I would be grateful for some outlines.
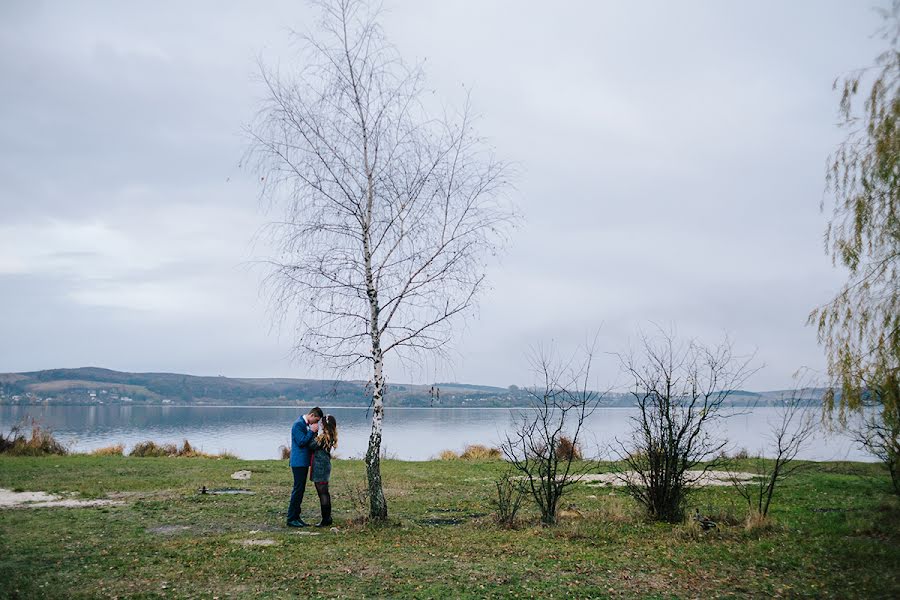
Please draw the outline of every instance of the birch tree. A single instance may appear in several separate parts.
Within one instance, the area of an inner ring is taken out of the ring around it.
[[[293,347],[298,357],[346,373],[364,371],[371,382],[372,425],[366,457],[370,518],[383,521],[389,512],[383,491],[380,461],[387,379],[384,364],[417,363],[430,355],[445,356],[455,322],[471,312],[484,285],[486,261],[502,247],[515,216],[507,197],[507,169],[476,134],[468,103],[456,116],[431,116],[425,105],[422,68],[408,66],[385,38],[374,10],[362,0],[337,0],[318,3],[322,17],[315,34],[298,38],[302,51],[297,69],[260,69],[267,96],[248,132],[264,195],[282,216],[267,228],[275,247],[265,288],[278,312],[298,318]]]

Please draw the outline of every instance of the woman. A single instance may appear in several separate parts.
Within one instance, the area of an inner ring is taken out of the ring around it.
[[[318,435],[309,447],[314,450],[310,478],[314,483],[320,502],[322,519],[315,527],[323,527],[332,525],[331,508],[331,499],[329,489],[329,483],[331,471],[331,453],[337,444],[338,436],[335,416],[328,415],[321,421]]]

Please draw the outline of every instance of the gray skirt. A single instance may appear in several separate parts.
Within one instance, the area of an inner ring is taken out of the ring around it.
[[[329,482],[331,473],[331,458],[330,453],[321,448],[316,448],[312,457],[312,467],[310,471],[310,480],[314,482]]]

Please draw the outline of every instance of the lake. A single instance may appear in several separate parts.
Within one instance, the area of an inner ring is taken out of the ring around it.
[[[129,406],[109,405],[81,406],[8,406],[0,406],[0,431],[6,432],[25,417],[32,417],[51,429],[57,437],[79,452],[119,443],[126,444],[126,451],[137,442],[148,440],[179,443],[186,439],[204,451],[214,453],[229,451],[244,459],[270,459],[279,457],[279,447],[289,443],[291,423],[306,409],[294,407]],[[428,460],[445,449],[460,451],[468,444],[478,443],[497,446],[522,409],[433,408],[388,408],[386,412],[383,448],[389,457],[405,460]],[[736,409],[714,434],[727,438],[731,451],[744,448],[754,454],[765,446],[769,422],[777,418],[779,410],[772,408]],[[339,423],[339,457],[363,457],[367,446],[371,414],[364,408],[325,408]],[[587,448],[608,444],[616,437],[623,439],[627,436],[635,410],[630,408],[605,408],[597,410],[589,419],[585,440]],[[805,459],[871,461],[875,459],[859,448],[844,434],[819,431],[800,456]]]

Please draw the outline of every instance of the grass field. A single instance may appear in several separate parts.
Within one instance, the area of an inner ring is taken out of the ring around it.
[[[689,524],[675,526],[647,523],[620,490],[578,484],[564,501],[565,515],[556,528],[541,528],[529,506],[520,529],[505,530],[494,525],[490,517],[494,478],[504,469],[501,461],[383,462],[391,523],[377,527],[353,524],[364,471],[361,461],[336,461],[332,482],[337,530],[311,535],[282,526],[291,483],[287,462],[226,459],[102,457],[0,457],[0,487],[16,491],[77,492],[81,498],[115,497],[124,504],[97,508],[24,508],[0,510],[0,597],[11,598],[323,596],[328,597],[622,597],[651,598],[776,597],[900,598],[900,505],[888,492],[888,479],[877,464],[816,463],[785,484],[772,509],[773,528],[748,531],[741,522],[747,512],[738,495],[728,487],[699,490],[691,503],[722,522],[721,530],[704,533]],[[200,486],[249,488],[255,495],[198,495]],[[303,516],[315,522],[319,512],[314,490],[309,485]],[[234,481],[229,476],[240,468],[253,471],[250,481]]]

